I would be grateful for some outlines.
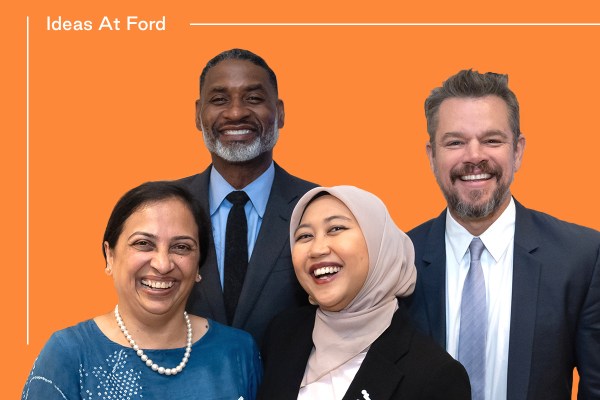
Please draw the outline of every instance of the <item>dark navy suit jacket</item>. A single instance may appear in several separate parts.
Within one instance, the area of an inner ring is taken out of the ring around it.
[[[507,400],[571,400],[573,368],[577,368],[580,376],[579,399],[600,399],[600,232],[559,220],[549,215],[528,209],[516,202],[511,318],[509,347]],[[446,265],[445,232],[446,210],[440,216],[421,225],[408,233],[415,246],[418,277],[415,292],[408,301],[410,312],[420,330],[433,337],[436,342],[445,347],[446,343],[445,278]]]
[[[316,185],[292,176],[275,163],[275,176],[258,237],[249,262],[238,305],[231,325],[251,333],[260,346],[267,325],[275,315],[288,308],[308,304],[308,297],[297,281],[292,265],[289,241],[289,221],[294,207],[301,196]],[[202,281],[195,285],[186,308],[190,313],[215,320],[222,323],[227,324],[222,288],[218,270],[213,238],[211,233],[209,251],[205,263],[201,268]],[[211,165],[204,172],[178,181],[188,188],[201,206],[209,213],[208,192]]]

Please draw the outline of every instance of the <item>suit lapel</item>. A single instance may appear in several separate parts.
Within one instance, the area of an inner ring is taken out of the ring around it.
[[[410,347],[411,333],[407,312],[401,307],[395,314],[390,326],[370,347],[365,358],[342,400],[366,399],[366,393],[372,400],[392,398],[404,376],[404,372],[395,364],[408,352]]]
[[[200,269],[200,273],[203,278],[200,284],[196,284],[194,290],[198,290],[204,293],[202,297],[196,296],[190,296],[190,300],[200,298],[208,304],[211,310],[211,314],[215,320],[227,324],[227,320],[223,298],[220,277],[218,269],[213,235],[211,229],[209,241],[209,250],[204,264]],[[210,172],[213,165],[210,165],[205,171],[198,175],[194,182],[189,185],[190,190],[195,198],[208,214],[210,210],[208,197],[209,189]],[[210,215],[207,216],[210,221]]]
[[[440,216],[433,221],[423,253],[423,267],[419,272],[423,275],[417,278],[421,281],[424,294],[424,300],[426,304],[428,323],[430,330],[429,334],[441,347],[446,348],[446,311],[445,306],[446,288],[445,279],[446,263],[445,232],[446,210]]]
[[[541,264],[535,257],[533,253],[541,244],[540,233],[532,221],[529,211],[515,200],[516,210],[513,269],[513,279],[510,330],[507,393],[507,400],[523,399],[527,398],[536,319],[538,294],[541,268]]]
[[[275,177],[257,240],[250,259],[244,283],[232,325],[238,327],[244,326],[245,323],[262,291],[263,287],[282,252],[289,240],[289,223],[293,202],[299,195],[295,193],[290,193],[288,174],[275,163]]]

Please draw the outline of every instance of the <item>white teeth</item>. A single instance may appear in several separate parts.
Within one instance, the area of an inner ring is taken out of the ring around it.
[[[166,289],[172,287],[174,284],[173,280],[168,282],[164,281],[153,281],[145,279],[141,281],[143,285],[151,287],[155,289]]]
[[[464,181],[483,180],[491,178],[491,174],[478,174],[474,175],[469,175],[461,176],[460,179]]]
[[[314,276],[317,277],[327,274],[333,274],[339,272],[342,268],[338,266],[334,266],[332,267],[325,267],[319,268],[313,271]]]
[[[227,130],[223,132],[223,134],[230,135],[242,135],[250,133],[250,130],[248,129],[244,129],[242,130]]]

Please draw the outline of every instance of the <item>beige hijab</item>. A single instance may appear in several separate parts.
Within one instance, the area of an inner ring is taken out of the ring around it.
[[[339,367],[369,347],[389,326],[398,305],[396,297],[405,297],[413,292],[416,279],[416,269],[414,265],[414,249],[411,240],[394,223],[383,202],[373,194],[352,186],[336,186],[334,187],[317,187],[306,193],[299,201],[292,214],[290,226],[290,244],[294,246],[294,233],[309,202],[320,192],[326,192],[343,202],[353,214],[361,229],[367,245],[369,260],[369,270],[363,287],[346,308],[338,312],[317,310],[315,324],[312,337],[315,348],[309,359],[302,386],[315,382],[331,371]]]

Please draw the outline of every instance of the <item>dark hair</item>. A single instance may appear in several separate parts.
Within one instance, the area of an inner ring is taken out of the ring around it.
[[[268,73],[269,79],[274,89],[276,94],[278,94],[278,87],[276,75],[263,58],[247,50],[236,48],[224,51],[211,59],[202,70],[200,77],[200,92],[204,84],[206,74],[209,70],[217,65],[222,61],[231,59],[236,60],[246,60],[264,69]]]
[[[508,86],[508,75],[499,74],[490,72],[482,74],[469,68],[469,70],[463,70],[448,78],[441,87],[434,88],[425,102],[425,113],[427,121],[427,129],[432,147],[435,152],[435,132],[437,128],[439,108],[443,101],[450,98],[479,98],[492,95],[500,98],[507,104],[509,115],[509,122],[513,135],[513,144],[516,150],[516,148],[520,134],[520,121],[519,104],[515,94]]]
[[[145,205],[158,202],[169,199],[177,199],[182,201],[189,209],[194,217],[198,230],[200,253],[199,267],[203,265],[207,255],[209,243],[210,226],[209,221],[203,208],[194,201],[193,197],[188,190],[176,183],[171,181],[155,181],[153,182],[147,182],[130,190],[122,196],[116,204],[109,218],[105,231],[103,239],[103,253],[106,260],[106,254],[104,251],[104,242],[107,242],[110,248],[114,249],[123,229],[124,224],[130,216],[140,208]]]

